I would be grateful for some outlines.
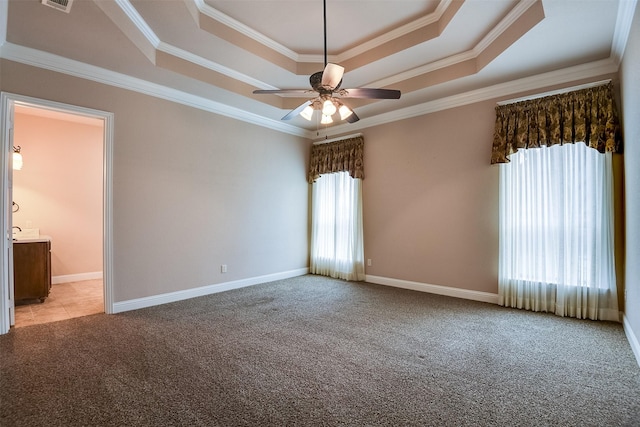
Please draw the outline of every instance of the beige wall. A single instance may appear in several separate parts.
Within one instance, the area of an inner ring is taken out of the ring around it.
[[[115,301],[119,301],[308,267],[308,187],[305,181],[309,141],[177,104],[3,60],[1,80],[2,90],[115,112],[114,187],[114,225]],[[372,260],[368,275],[497,294],[498,242],[498,167],[489,165],[493,131],[495,99],[364,130],[366,175],[364,186],[365,257]],[[228,264],[229,273],[220,274],[220,264]],[[47,81],[46,85],[32,85],[33,81]]]
[[[14,122],[14,144],[20,145],[24,161],[23,169],[13,173],[13,200],[20,205],[20,210],[13,214],[13,224],[25,228],[40,228],[40,233],[52,237],[52,275],[56,276],[98,272],[102,271],[102,193],[103,181],[103,126],[94,126],[17,113]]]
[[[372,265],[366,268],[367,275],[497,294],[498,250],[499,166],[490,164],[496,104],[501,98],[446,110],[365,130],[364,231],[365,258],[372,260]],[[588,81],[577,81],[572,83],[511,95],[509,99],[582,84]],[[605,75],[589,81],[596,81],[617,76]],[[618,288],[623,289],[623,277],[620,273]],[[616,165],[623,164],[618,157]]]
[[[625,147],[625,196],[626,218],[626,287],[627,291],[625,313],[628,323],[636,338],[640,341],[640,71],[640,2],[636,7],[635,14],[631,29],[620,72],[621,82],[624,139]],[[640,361],[640,354],[636,355]]]
[[[309,141],[182,105],[112,87],[3,60],[0,79],[3,91],[112,112],[115,116],[113,171],[113,211],[114,298],[117,302],[203,286],[285,272],[308,267],[308,186],[305,173],[309,152]],[[221,263],[229,265],[227,274],[220,273]]]
[[[368,275],[495,293],[497,292],[498,243],[498,167],[490,165],[495,102],[484,102],[372,128],[365,131],[365,160],[364,201],[365,257],[372,260],[372,265],[365,270]]]

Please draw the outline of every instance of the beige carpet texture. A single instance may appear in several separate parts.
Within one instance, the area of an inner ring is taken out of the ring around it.
[[[0,337],[0,426],[570,426],[640,426],[640,370],[620,323],[577,320],[407,290],[309,275],[115,315],[101,314],[15,329]]]

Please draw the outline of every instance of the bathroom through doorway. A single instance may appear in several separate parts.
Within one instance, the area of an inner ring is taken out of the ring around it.
[[[0,306],[0,333],[6,333],[9,326],[25,326],[101,312],[112,313],[111,266],[111,163],[113,114],[90,109],[3,93],[3,154],[8,155],[19,145],[23,161],[22,171],[7,167],[13,162],[3,161],[3,195],[3,224],[12,230],[11,239],[2,245],[4,267],[0,290],[3,296]],[[16,288],[18,277],[14,277],[14,249],[16,244],[22,245],[33,241],[49,242],[51,290],[43,301],[17,300],[21,290]]]

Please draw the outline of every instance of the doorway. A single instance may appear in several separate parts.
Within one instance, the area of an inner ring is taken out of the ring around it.
[[[26,311],[31,311],[31,307],[17,306],[14,296],[13,239],[8,230],[12,229],[16,206],[14,204],[12,159],[6,158],[10,156],[16,143],[16,128],[21,135],[19,126],[27,122],[26,115],[34,116],[28,120],[55,123],[59,120],[75,123],[85,131],[91,126],[97,126],[98,133],[97,138],[99,146],[94,148],[94,157],[99,155],[98,175],[92,174],[98,185],[97,210],[92,216],[100,216],[97,222],[99,229],[93,240],[102,242],[92,261],[77,261],[91,264],[81,273],[74,273],[68,269],[69,259],[73,258],[74,243],[78,245],[79,240],[65,245],[63,239],[57,238],[59,251],[52,258],[53,284],[49,309],[57,308],[49,312],[51,320],[63,320],[65,313],[72,313],[71,306],[63,307],[62,302],[74,304],[68,298],[93,296],[93,308],[89,308],[88,298],[84,307],[76,301],[74,317],[83,313],[98,312],[113,313],[112,293],[111,218],[111,185],[113,117],[112,113],[11,94],[2,93],[2,151],[4,159],[1,164],[3,180],[2,191],[2,223],[7,229],[7,240],[2,246],[2,256],[3,272],[0,284],[0,333],[6,333],[16,322],[16,312],[23,323],[27,321]],[[38,230],[37,226],[43,221],[32,207],[39,201],[20,189],[20,195],[32,208],[31,212],[20,216],[18,225],[31,231]],[[66,237],[76,231],[64,221],[57,221],[58,235]],[[52,216],[60,218],[71,214],[54,203]],[[102,292],[101,307],[95,308],[96,292]],[[44,312],[46,303],[37,307],[36,312]],[[22,149],[23,163],[27,164],[27,155]],[[48,157],[54,162],[57,154],[51,152]],[[39,169],[44,170],[49,166],[45,163],[40,164]],[[79,181],[75,186],[76,193],[81,191]],[[92,210],[88,204],[79,210]],[[78,153],[80,158],[87,157],[86,153]],[[59,189],[61,195],[64,199],[65,190]],[[61,167],[59,173],[69,169]],[[35,155],[32,162],[38,161]],[[90,198],[88,192],[84,198]],[[55,227],[49,224],[49,230]],[[64,226],[69,227],[65,233]]]

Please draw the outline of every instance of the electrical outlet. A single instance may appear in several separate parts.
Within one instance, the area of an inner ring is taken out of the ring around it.
[[[367,266],[372,266],[372,261],[371,259],[367,259]]]
[[[221,273],[227,273],[227,266],[226,264],[222,264],[221,267]]]

